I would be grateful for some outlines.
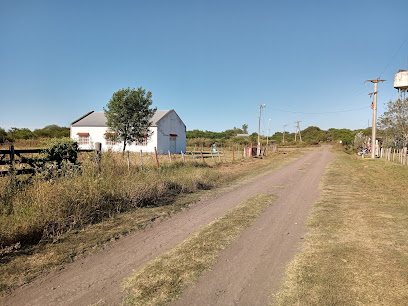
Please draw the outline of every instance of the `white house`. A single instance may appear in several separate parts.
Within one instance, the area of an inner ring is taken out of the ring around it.
[[[158,154],[167,154],[169,150],[172,153],[179,153],[186,151],[186,126],[174,110],[163,111],[157,110],[151,120],[150,130],[152,133],[151,137],[143,141],[126,145],[126,150],[136,152],[142,151],[145,152],[153,152],[156,146]],[[123,142],[115,143],[110,140],[106,137],[110,132],[106,124],[107,120],[103,112],[90,111],[90,112],[71,123],[70,132],[70,137],[78,142],[80,149],[93,149],[96,142],[102,143],[102,150],[123,151]]]

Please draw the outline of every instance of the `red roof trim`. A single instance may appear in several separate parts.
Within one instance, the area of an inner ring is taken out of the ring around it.
[[[175,134],[170,134],[171,137],[177,137],[179,135]]]
[[[103,135],[116,135],[116,133],[108,133],[108,132]]]
[[[89,136],[89,133],[77,133],[78,136]]]

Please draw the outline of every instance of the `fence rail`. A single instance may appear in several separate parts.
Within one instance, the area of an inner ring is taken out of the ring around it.
[[[8,150],[0,150],[0,166],[8,166],[14,170],[0,170],[0,177],[8,175],[12,171],[17,175],[28,174],[34,174],[35,170],[33,167],[32,160],[24,156],[23,154],[39,154],[44,153],[46,149],[16,149],[11,144]],[[22,165],[23,168],[19,169],[14,169],[14,166],[18,164]],[[93,152],[96,150],[82,150],[82,149],[78,152]],[[8,159],[5,158],[8,156]]]
[[[21,154],[39,154],[44,153],[47,149],[22,149],[16,150],[12,144],[8,150],[0,150],[0,166],[9,166],[9,170],[0,170],[0,177],[8,175],[12,172],[17,175],[24,174],[34,174],[36,170],[33,163],[33,159],[25,157]],[[206,162],[205,159],[211,159],[214,163],[227,162],[227,155],[222,147],[222,151],[203,151],[205,150],[195,151],[181,152],[181,161],[185,163],[188,160],[192,160]],[[236,150],[234,146],[232,146],[232,161],[235,161],[236,157],[241,158],[256,157],[257,153],[257,149],[252,146],[246,147]],[[95,167],[99,173],[101,170],[102,147],[101,143],[95,143],[95,149],[80,149],[79,152],[95,152]],[[155,147],[154,157],[157,168],[160,168],[159,160],[157,152]],[[168,150],[168,157],[170,165],[176,159]],[[143,169],[143,152],[140,150],[140,168]],[[128,168],[130,168],[130,159],[129,152],[127,152],[127,160]],[[263,156],[267,155],[267,147],[265,147],[263,153],[260,154]],[[272,147],[272,152],[277,152],[278,150],[276,145]],[[19,167],[15,167],[15,165],[22,165]]]

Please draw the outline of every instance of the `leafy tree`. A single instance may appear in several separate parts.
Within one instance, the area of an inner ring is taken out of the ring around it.
[[[244,134],[247,134],[248,132],[248,124],[243,124],[242,126],[242,130]]]
[[[235,137],[232,139],[233,143],[237,143],[241,145],[248,144],[250,141],[251,140],[247,137]]]
[[[34,136],[33,132],[29,129],[28,128],[24,128],[20,129],[15,127],[12,127],[8,132],[8,136],[12,138],[13,139],[30,139],[34,137]]]
[[[330,137],[332,141],[337,141],[341,140],[344,145],[350,145],[353,143],[355,135],[355,132],[348,129],[336,129],[333,128],[329,129],[329,131],[331,133],[331,137]]]
[[[4,143],[5,142],[7,137],[7,133],[4,129],[0,128],[0,143]]]
[[[141,141],[146,137],[150,137],[151,133],[149,129],[151,123],[150,121],[154,114],[157,108],[149,108],[152,104],[152,94],[149,90],[146,94],[146,91],[140,87],[137,90],[128,88],[115,92],[104,110],[107,120],[107,124],[110,130],[114,134],[110,134],[112,138],[116,138],[115,140],[123,141],[123,151],[125,153],[126,145],[136,141]]]
[[[255,143],[258,143],[258,133],[255,132],[251,134],[250,137],[251,141]]]
[[[363,131],[360,131],[356,133],[354,140],[354,147],[357,148],[363,148],[367,147],[367,136],[364,135]]]
[[[408,98],[404,100],[398,99],[395,101],[389,101],[387,105],[386,110],[383,115],[380,116],[379,121],[379,127],[382,131],[385,137],[385,141],[393,145],[400,147],[406,146],[408,143]]]
[[[41,129],[35,129],[33,133],[35,137],[48,138],[56,138],[69,137],[70,129],[67,127],[61,127],[57,125],[48,125]]]

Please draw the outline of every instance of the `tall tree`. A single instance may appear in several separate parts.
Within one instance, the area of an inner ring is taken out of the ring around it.
[[[0,143],[4,143],[6,139],[7,135],[7,133],[4,129],[0,128]]]
[[[125,153],[126,145],[136,141],[143,141],[144,138],[150,137],[152,132],[149,129],[151,123],[150,121],[157,109],[158,108],[149,108],[152,104],[152,94],[149,90],[146,94],[146,91],[140,87],[137,90],[128,88],[119,90],[115,92],[104,110],[110,132],[113,133],[110,137],[123,142],[123,151]]]
[[[242,127],[243,133],[246,134],[248,133],[248,124],[243,124]]]
[[[384,134],[385,138],[385,142],[388,142],[388,145],[401,147],[408,145],[408,98],[404,100],[398,99],[395,101],[389,101],[386,107],[384,114],[380,116],[379,121],[379,127]]]

